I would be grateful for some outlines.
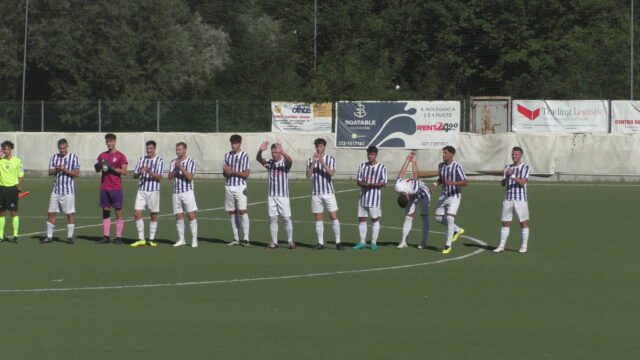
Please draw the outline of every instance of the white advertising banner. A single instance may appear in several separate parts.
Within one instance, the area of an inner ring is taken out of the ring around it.
[[[611,101],[611,110],[612,114],[611,119],[611,133],[640,133],[640,101],[628,101]]]
[[[607,100],[514,100],[512,104],[512,128],[513,132],[572,133],[608,133],[609,106]]]
[[[425,149],[439,149],[448,145],[457,146],[460,132],[461,105],[459,101],[397,101],[389,102],[367,101],[337,103],[336,132],[336,146],[340,148],[366,148],[372,145],[382,148]]]
[[[331,133],[332,117],[332,103],[306,103],[284,102],[271,102],[272,118],[272,132],[287,133],[315,132],[320,133]]]

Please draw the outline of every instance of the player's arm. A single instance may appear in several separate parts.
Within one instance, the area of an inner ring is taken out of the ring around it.
[[[192,180],[194,175],[185,167],[182,165],[182,161],[177,167],[182,173],[185,178],[190,181]]]
[[[97,174],[98,173],[102,171],[102,169],[104,160],[99,158],[98,156],[97,161],[94,165],[94,168]]]
[[[506,166],[503,172],[503,176],[501,182],[502,187],[506,186],[511,175],[510,172],[510,167]]]
[[[324,160],[324,156],[320,157],[319,158],[320,162],[323,169],[329,176],[333,176],[335,173],[335,169],[331,168]]]
[[[80,172],[79,168],[74,169],[62,168],[61,167],[60,171],[72,177],[76,177],[79,176]]]
[[[266,166],[268,162],[262,156],[262,152],[267,150],[269,142],[265,140],[260,146],[258,151],[257,154],[256,159],[261,165]]]
[[[278,145],[280,149],[281,153],[285,160],[285,165],[287,169],[290,169],[292,167],[293,161],[292,157],[283,150],[281,146]]]
[[[17,188],[18,192],[21,192],[22,191],[23,177],[18,177],[18,183]]]
[[[419,170],[417,164],[417,162],[415,156],[415,151],[414,154],[411,160],[412,168],[412,177],[414,180],[418,180],[419,178]]]
[[[127,171],[127,164],[125,163],[123,164],[122,164],[120,168],[111,168],[111,170],[118,174],[122,175],[126,175]]]
[[[411,159],[409,158],[410,154],[405,160],[398,174],[398,178],[404,178],[410,162],[411,162]]]
[[[306,174],[306,178],[309,179],[312,177],[314,165],[315,165],[315,155],[308,160],[308,162]]]
[[[250,169],[246,169],[241,171],[235,171],[231,170],[227,173],[230,175],[233,175],[239,177],[247,179],[250,175]]]

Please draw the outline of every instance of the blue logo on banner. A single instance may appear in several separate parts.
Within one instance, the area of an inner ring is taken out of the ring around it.
[[[416,133],[417,125],[413,117],[418,111],[414,108],[407,108],[408,102],[389,102],[385,103],[375,102],[361,102],[347,103],[338,103],[337,132],[336,137],[338,147],[366,147],[372,145],[379,147],[406,147],[405,139]]]

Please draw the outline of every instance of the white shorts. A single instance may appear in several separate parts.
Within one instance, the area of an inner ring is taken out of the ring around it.
[[[520,222],[529,220],[529,215],[528,204],[526,201],[522,201],[504,200],[502,210],[502,216],[501,220],[506,222],[507,220],[508,222],[512,221],[513,215],[514,210]]]
[[[313,195],[311,201],[311,212],[315,214],[323,213],[325,208],[330,212],[338,211],[337,201],[334,193],[330,193],[332,194]]]
[[[160,191],[143,191],[139,190],[137,193],[134,208],[134,210],[140,211],[144,211],[146,206],[151,213],[158,213],[160,208]]]
[[[197,207],[193,189],[189,191],[177,194],[176,193],[172,194],[173,210],[174,214],[178,214],[182,213],[187,212],[187,213],[197,211]]]
[[[380,218],[382,213],[380,208],[372,207],[364,207],[359,204],[358,205],[358,217],[369,217],[369,215],[372,219],[376,219]]]
[[[268,213],[269,217],[279,216],[284,217],[291,217],[290,200],[288,197],[268,197]]]
[[[435,212],[435,216],[442,216],[446,214],[456,215],[461,201],[461,197],[446,197],[444,198],[439,198]]]
[[[225,211],[247,210],[247,185],[241,185],[239,186],[225,186]]]
[[[71,214],[75,213],[75,194],[59,195],[52,192],[50,199],[48,213],[58,213],[62,211],[66,214]]]
[[[428,212],[429,206],[430,205],[429,198],[424,198],[422,199],[418,199],[414,202],[413,202],[405,208],[405,215],[413,215],[415,212],[418,205],[420,205],[421,209],[421,216],[428,216]]]

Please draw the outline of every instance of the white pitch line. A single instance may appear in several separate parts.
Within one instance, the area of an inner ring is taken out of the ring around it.
[[[216,285],[236,283],[258,282],[263,281],[284,280],[332,276],[341,275],[404,269],[422,266],[434,265],[448,262],[461,260],[482,253],[485,249],[478,249],[474,252],[456,257],[427,262],[374,268],[315,273],[273,276],[254,278],[241,278],[220,280],[200,281],[169,283],[143,284],[106,286],[96,286],[69,288],[48,288],[26,289],[0,289],[0,293],[27,293],[80,291],[95,290],[108,290],[131,289],[170,287],[210,285]],[[482,246],[488,246],[484,241],[468,236],[460,236],[466,238]]]

